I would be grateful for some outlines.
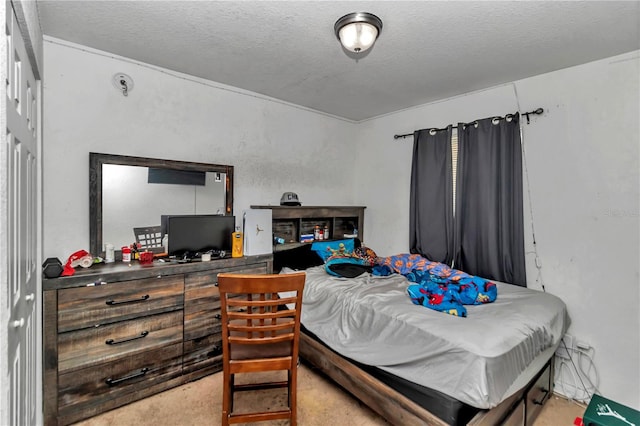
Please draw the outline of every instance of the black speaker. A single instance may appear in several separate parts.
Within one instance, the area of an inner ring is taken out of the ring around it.
[[[58,258],[47,258],[43,264],[43,275],[47,278],[57,278],[62,274],[63,270],[63,266],[61,262]]]

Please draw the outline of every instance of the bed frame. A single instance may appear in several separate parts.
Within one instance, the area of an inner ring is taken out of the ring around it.
[[[301,357],[353,395],[393,425],[426,425],[447,426],[447,423],[404,395],[390,387],[305,333],[301,331],[299,352]],[[527,385],[493,409],[480,411],[467,424],[471,426],[516,425],[531,426],[553,391],[553,354],[542,368]]]

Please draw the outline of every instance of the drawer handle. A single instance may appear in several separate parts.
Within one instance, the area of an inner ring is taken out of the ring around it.
[[[112,299],[106,301],[106,304],[110,306],[121,305],[123,304],[134,303],[142,302],[147,300],[151,297],[147,294],[138,299],[134,299],[121,301],[110,300]]]
[[[149,369],[148,367],[143,367],[139,372],[123,377],[116,379],[109,378],[105,380],[105,383],[109,386],[114,386],[119,384],[125,381],[145,376]]]
[[[149,333],[149,331],[144,331],[138,336],[137,336],[130,338],[118,341],[117,341],[113,339],[109,339],[105,341],[105,344],[110,345],[115,345],[132,341],[146,337]]]
[[[222,347],[216,346],[214,345],[211,352],[211,356],[216,356],[222,353]]]
[[[542,388],[540,388],[544,393],[541,399],[537,400],[534,399],[532,402],[536,405],[543,405],[543,404],[549,393],[549,390]]]

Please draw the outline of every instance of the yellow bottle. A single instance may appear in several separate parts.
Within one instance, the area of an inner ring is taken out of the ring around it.
[[[243,234],[238,226],[236,226],[236,231],[232,233],[232,257],[235,258],[239,257],[243,257]]]

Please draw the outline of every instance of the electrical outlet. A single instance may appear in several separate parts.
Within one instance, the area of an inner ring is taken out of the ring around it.
[[[571,351],[574,347],[574,342],[575,340],[573,336],[565,334],[562,339],[556,351],[556,356],[565,359],[569,359],[570,357]]]
[[[591,348],[591,346],[587,343],[583,341],[577,339],[575,344],[577,349],[584,352],[589,351]]]

